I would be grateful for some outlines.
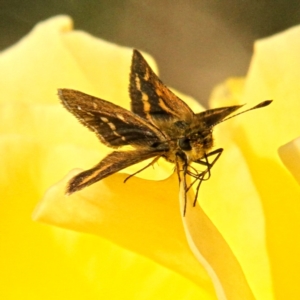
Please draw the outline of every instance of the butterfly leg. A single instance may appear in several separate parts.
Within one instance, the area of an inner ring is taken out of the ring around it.
[[[176,152],[176,166],[179,182],[182,182],[183,187],[184,199],[183,216],[185,216],[187,205],[187,187],[186,176],[188,173],[188,163],[186,155],[182,152],[178,152],[177,154]],[[180,172],[182,171],[182,176],[181,178]]]
[[[183,182],[184,198],[184,205],[183,216],[185,216],[187,205],[187,187],[186,176],[188,169],[188,165],[186,161],[183,165]]]
[[[196,163],[201,164],[207,167],[207,169],[201,173],[199,175],[197,179],[199,180],[198,184],[196,188],[196,192],[193,205],[194,206],[196,205],[199,191],[201,184],[204,180],[208,180],[210,178],[211,174],[211,169],[221,155],[223,151],[223,148],[219,148],[205,155],[201,160],[195,161]],[[212,162],[210,162],[208,161],[208,157],[212,156],[215,155],[216,155]],[[203,178],[205,177],[208,172],[208,176],[207,178]],[[204,158],[204,162],[203,160]]]
[[[205,175],[208,171],[208,178],[205,179],[206,180],[210,178],[211,174],[210,170],[219,158],[221,155],[223,151],[223,148],[219,148],[209,153],[204,155],[204,157],[194,162],[203,165],[207,167],[207,170],[204,171]],[[215,155],[216,155],[212,162],[210,162],[208,161],[208,157],[212,156]],[[203,173],[202,171],[201,175]],[[203,181],[204,179],[204,178],[202,179]]]
[[[144,170],[146,169],[155,163],[161,156],[158,156],[154,158],[151,162],[141,169],[130,175],[124,180],[124,183],[132,177]]]
[[[197,163],[206,166],[207,168],[206,170],[199,173],[194,167],[190,166],[188,166],[194,170],[194,172],[188,170],[187,174],[194,178],[194,180],[187,189],[187,192],[196,182],[196,181],[201,179],[201,181],[209,179],[211,175],[210,171],[213,166],[220,156],[223,150],[224,149],[220,148],[207,154],[201,159],[197,161],[194,161]],[[209,162],[208,159],[209,156],[215,155],[217,154],[212,163]],[[208,177],[204,179],[204,175],[208,174],[206,173],[209,173]]]

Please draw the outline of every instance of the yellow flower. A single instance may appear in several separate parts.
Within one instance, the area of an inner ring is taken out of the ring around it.
[[[29,35],[0,55],[0,113],[1,117],[0,156],[1,163],[0,256],[1,276],[0,299],[174,299],[178,297],[182,299],[208,298],[213,299],[213,288],[205,272],[200,270],[199,277],[203,284],[199,286],[172,270],[154,262],[149,258],[123,248],[103,238],[83,232],[82,227],[76,232],[52,226],[48,226],[32,221],[31,216],[35,207],[48,188],[63,177],[74,167],[87,168],[96,163],[110,150],[100,144],[95,135],[78,123],[76,119],[65,110],[59,102],[56,90],[62,87],[75,88],[106,99],[120,101],[122,106],[129,106],[128,83],[132,49],[124,48],[102,41],[82,32],[72,30],[72,23],[69,18],[60,16],[37,25]],[[174,190],[169,201],[176,205],[178,184],[174,185],[168,184]],[[133,187],[134,178],[126,184],[116,181],[120,186],[120,193],[124,188]],[[172,226],[174,231],[178,228],[182,231],[180,224],[180,214],[176,210],[179,223]],[[158,213],[163,218],[171,208],[166,207]],[[150,220],[145,217],[139,224],[145,228]],[[143,191],[138,205],[143,205],[143,196],[149,192],[139,187]],[[66,220],[63,209],[56,216]],[[149,204],[157,200],[148,196]],[[158,234],[158,239],[162,240],[168,237]],[[177,259],[175,253],[168,259],[173,260]],[[66,198],[62,200],[69,202],[74,197]],[[125,197],[118,200],[126,204]],[[93,212],[89,217],[93,218],[97,211]],[[157,187],[153,182],[150,189]],[[167,235],[172,240],[172,232]],[[154,62],[148,55],[147,60]],[[82,217],[87,213],[82,210]],[[115,233],[117,227],[112,229]]]
[[[90,168],[110,151],[60,105],[56,95],[56,88],[74,88],[129,108],[128,83],[132,50],[113,45],[92,37],[85,33],[71,30],[71,20],[66,17],[56,17],[36,26],[33,31],[16,45],[3,52],[0,57],[1,168],[1,259],[2,285],[0,291],[1,298],[60,299],[96,299],[103,297],[110,299],[242,299],[297,299],[300,295],[297,272],[299,268],[297,235],[299,228],[299,186],[285,167],[299,180],[298,140],[288,143],[299,136],[297,125],[300,116],[298,79],[300,70],[299,47],[300,27],[258,42],[247,79],[230,79],[214,91],[211,101],[213,107],[246,103],[250,105],[266,99],[274,99],[274,103],[269,107],[249,113],[218,125],[215,131],[215,147],[224,147],[224,153],[213,169],[211,179],[202,185],[199,198],[200,206],[188,208],[186,217],[182,218],[179,208],[177,179],[167,163],[162,163],[123,184],[126,174],[135,171],[136,166],[125,170],[68,197],[64,195],[66,183],[77,171],[67,172],[75,167]],[[203,110],[191,98],[180,95],[196,112]],[[34,211],[34,219],[60,227],[42,225],[29,219],[38,199],[43,198]],[[146,56],[147,61],[154,65],[150,57]],[[52,185],[43,197],[44,191]]]

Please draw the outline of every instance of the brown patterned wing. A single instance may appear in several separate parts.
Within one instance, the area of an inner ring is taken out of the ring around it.
[[[204,123],[207,128],[210,128],[224,119],[229,115],[244,105],[236,105],[238,106],[233,106],[217,108],[204,111],[195,115],[196,118],[200,121]]]
[[[159,129],[146,120],[123,108],[109,102],[72,89],[59,89],[58,94],[64,107],[69,111],[84,125],[96,133],[102,143],[110,147],[116,148],[121,146],[128,145],[143,147],[147,147],[165,141],[165,136]]]
[[[226,120],[231,118],[249,111],[253,110],[267,106],[272,103],[272,100],[266,100],[254,106],[234,115],[230,116],[231,114],[243,106],[244,105],[239,105],[224,107],[212,109],[199,113],[195,115],[196,119],[197,119],[202,122],[205,123],[206,127],[212,127]]]
[[[166,87],[150,67],[139,51],[134,50],[132,60],[130,79],[131,111],[143,118],[149,120],[156,125],[156,120],[164,120],[168,121],[171,119],[184,121],[190,123],[193,117],[193,112],[185,103]]]
[[[66,193],[71,194],[86,187],[125,168],[129,166],[150,158],[161,155],[163,151],[158,150],[149,148],[151,149],[147,149],[123,152],[115,151],[111,153],[107,156],[97,165],[93,168],[82,172],[77,175],[71,179],[68,185]]]

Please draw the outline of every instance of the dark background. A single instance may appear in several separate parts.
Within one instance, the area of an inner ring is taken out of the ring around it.
[[[158,63],[162,80],[167,84],[183,92],[193,96],[200,102],[205,104],[214,85],[219,83],[230,76],[244,76],[247,71],[253,48],[253,43],[256,39],[268,36],[300,23],[300,0],[281,1],[257,0],[229,0],[225,1],[209,0],[181,0],[175,1],[159,0],[147,1],[138,0],[86,1],[70,0],[62,1],[54,0],[44,1],[40,0],[14,1],[6,1],[0,0],[0,50],[4,49],[17,41],[23,36],[28,33],[37,22],[58,14],[68,14],[73,18],[76,29],[81,29],[106,40],[146,51],[154,56]]]

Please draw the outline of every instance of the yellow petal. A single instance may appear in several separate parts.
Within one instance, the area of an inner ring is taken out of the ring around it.
[[[81,31],[72,31],[72,20],[65,16],[57,16],[35,26],[32,32],[15,45],[0,54],[0,87],[2,96],[0,101],[39,103],[59,103],[56,93],[57,89],[62,87],[78,89],[111,101],[118,101],[120,105],[129,107],[128,82],[132,49],[118,46],[101,40]],[[155,68],[153,60],[146,55],[147,61]],[[115,87],[111,88],[113,83]]]
[[[198,198],[199,206],[188,209],[186,216],[183,220],[190,243],[196,255],[206,261],[207,270],[214,273],[212,277],[217,290],[222,290],[229,299],[272,299],[272,280],[269,260],[265,242],[265,234],[264,213],[260,201],[260,196],[255,186],[243,155],[237,147],[229,143],[224,143],[224,152],[212,170],[211,178],[202,184]]]
[[[256,113],[255,122],[251,122],[251,126],[245,126],[251,116],[247,116],[247,119],[243,118],[243,126],[253,150],[259,155],[267,155],[273,159],[277,154],[276,149],[287,141],[291,140],[300,135],[300,130],[298,124],[300,116],[300,104],[299,99],[300,89],[298,81],[300,74],[300,61],[299,57],[300,45],[299,39],[300,33],[300,25],[270,37],[257,41],[255,45],[255,51],[246,81],[243,100],[247,103],[251,104],[268,99],[275,99],[271,106]],[[258,135],[252,130],[253,126],[260,129],[260,134]]]
[[[210,97],[209,102],[211,108],[224,107],[234,105],[239,105],[244,104],[241,101],[243,94],[245,82],[245,78],[230,78],[223,82],[223,83],[216,86],[213,90]]]
[[[45,169],[45,158],[49,156],[52,150],[40,146],[38,141],[31,138],[14,135],[2,135],[0,139],[0,161],[1,167],[0,180],[1,200],[0,219],[0,250],[1,280],[0,299],[84,299],[115,298],[140,299],[145,296],[151,299],[167,298],[172,299],[177,297],[189,299],[201,298],[212,299],[209,295],[207,290],[198,287],[189,281],[147,259],[125,250],[95,236],[71,231],[49,226],[43,226],[32,221],[30,216],[38,198],[43,192],[40,182],[47,181]]]
[[[179,204],[175,200],[178,193],[175,175],[165,181],[149,181],[134,177],[124,184],[123,180],[128,176],[124,174],[116,174],[105,179],[89,188],[69,196],[64,195],[65,188],[69,179],[78,172],[74,172],[61,182],[49,189],[47,193],[36,210],[34,216],[37,220],[79,231],[83,231],[101,236],[121,246],[148,257],[157,262],[182,274],[188,278],[206,288],[211,288],[207,275],[188,248],[180,219]]]
[[[300,263],[299,259],[300,245],[295,237],[299,235],[300,221],[300,193],[299,186],[286,171],[279,158],[277,150],[280,146],[300,136],[299,122],[300,114],[300,106],[299,102],[300,92],[298,80],[300,73],[300,61],[299,57],[300,45],[300,27],[298,26],[281,33],[257,42],[255,46],[256,53],[252,62],[245,86],[244,99],[247,103],[269,99],[274,99],[273,103],[268,107],[256,113],[254,122],[249,120],[250,115],[242,119],[241,124],[242,130],[238,134],[237,140],[245,154],[249,154],[249,166],[255,183],[260,194],[265,216],[266,228],[266,240],[272,272],[275,294],[277,298],[300,298],[300,290],[297,280]]]
[[[300,221],[299,206],[300,193],[298,184],[290,176],[280,161],[277,150],[281,146],[296,138],[300,135],[299,126],[300,111],[299,102],[300,93],[298,81],[300,61],[298,55],[300,48],[300,27],[298,26],[276,35],[256,42],[255,51],[246,81],[240,97],[233,98],[239,89],[238,85],[234,86],[227,83],[222,87],[227,94],[225,99],[235,99],[235,104],[247,103],[249,106],[267,99],[274,99],[273,103],[268,107],[235,118],[220,125],[215,136],[217,141],[230,138],[234,140],[240,148],[246,160],[253,181],[260,196],[260,200],[262,204],[265,222],[266,242],[272,273],[272,279],[276,298],[299,298],[300,290],[297,282],[299,266],[298,254],[300,250],[300,246],[294,237],[299,235]],[[294,173],[296,167],[291,167],[296,152],[291,150],[291,145],[295,150],[295,144],[292,144],[283,148],[279,152],[284,163]]]
[[[300,182],[300,138],[298,137],[298,138],[293,140],[286,144],[280,147],[278,150],[279,155],[282,161],[286,167],[291,173],[298,182],[299,184]]]

